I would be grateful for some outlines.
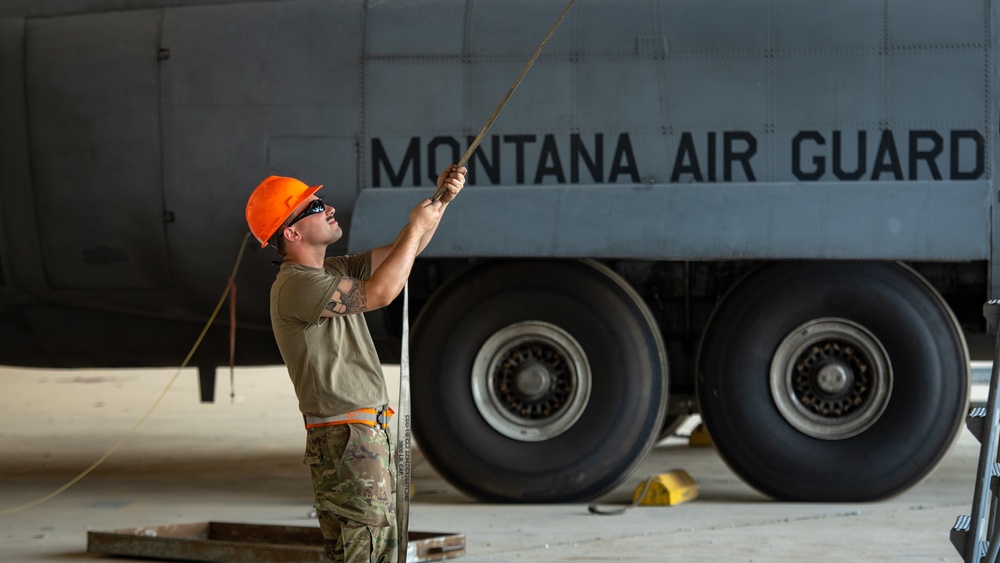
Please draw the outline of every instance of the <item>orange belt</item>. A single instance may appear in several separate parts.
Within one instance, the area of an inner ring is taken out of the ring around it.
[[[306,429],[348,424],[363,424],[374,427],[384,428],[388,427],[390,417],[395,413],[389,406],[377,408],[365,408],[331,417],[316,417],[303,415]]]

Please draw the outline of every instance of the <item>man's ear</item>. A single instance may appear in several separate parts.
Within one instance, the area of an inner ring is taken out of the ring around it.
[[[293,242],[301,240],[302,236],[300,232],[293,226],[290,226],[285,228],[282,232],[282,236],[286,241]]]

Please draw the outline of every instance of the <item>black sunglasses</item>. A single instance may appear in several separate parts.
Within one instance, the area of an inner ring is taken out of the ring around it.
[[[298,215],[290,222],[277,230],[271,238],[269,243],[277,248],[278,239],[281,232],[307,216],[325,211],[326,205],[320,198],[312,201],[306,209]]]
[[[325,211],[326,205],[320,198],[312,201],[306,209],[298,215],[289,223],[284,227],[286,228],[291,226],[308,216]]]

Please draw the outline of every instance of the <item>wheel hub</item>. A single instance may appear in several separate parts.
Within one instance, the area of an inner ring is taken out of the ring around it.
[[[879,341],[863,326],[845,319],[826,318],[808,322],[794,330],[781,342],[772,361],[770,380],[772,395],[781,414],[793,427],[810,436],[831,440],[843,439],[859,434],[876,422],[884,411],[891,393],[892,380],[891,365],[887,354]]]
[[[806,408],[822,417],[841,416],[864,406],[870,389],[869,373],[870,369],[864,358],[859,357],[851,344],[842,340],[833,339],[825,342],[820,346],[812,346],[800,356],[800,361],[796,361],[793,391],[796,397]]]
[[[487,375],[493,396],[498,402],[495,406],[504,409],[515,419],[536,420],[556,416],[565,405],[568,397],[572,395],[574,384],[571,373],[562,354],[555,347],[543,342],[528,342],[502,352],[497,358],[497,365],[493,372]]]
[[[837,363],[832,363],[824,366],[817,371],[816,378],[816,384],[820,390],[831,396],[840,396],[848,389],[853,378],[851,372],[841,364]]]
[[[572,426],[581,415],[589,399],[591,380],[589,364],[581,346],[569,333],[557,326],[539,321],[525,321],[502,328],[489,338],[478,353],[473,366],[472,381],[473,397],[478,410],[488,424],[503,435],[522,441],[541,441],[557,436]]]
[[[543,366],[537,363],[533,363],[519,370],[514,377],[517,392],[527,399],[537,399],[543,396],[550,387],[553,378],[549,371]]]

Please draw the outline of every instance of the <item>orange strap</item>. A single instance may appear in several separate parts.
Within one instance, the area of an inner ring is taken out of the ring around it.
[[[387,428],[390,418],[395,412],[388,406],[382,409],[365,408],[331,417],[315,417],[303,415],[306,429],[325,427],[346,424],[364,424],[372,427]]]

